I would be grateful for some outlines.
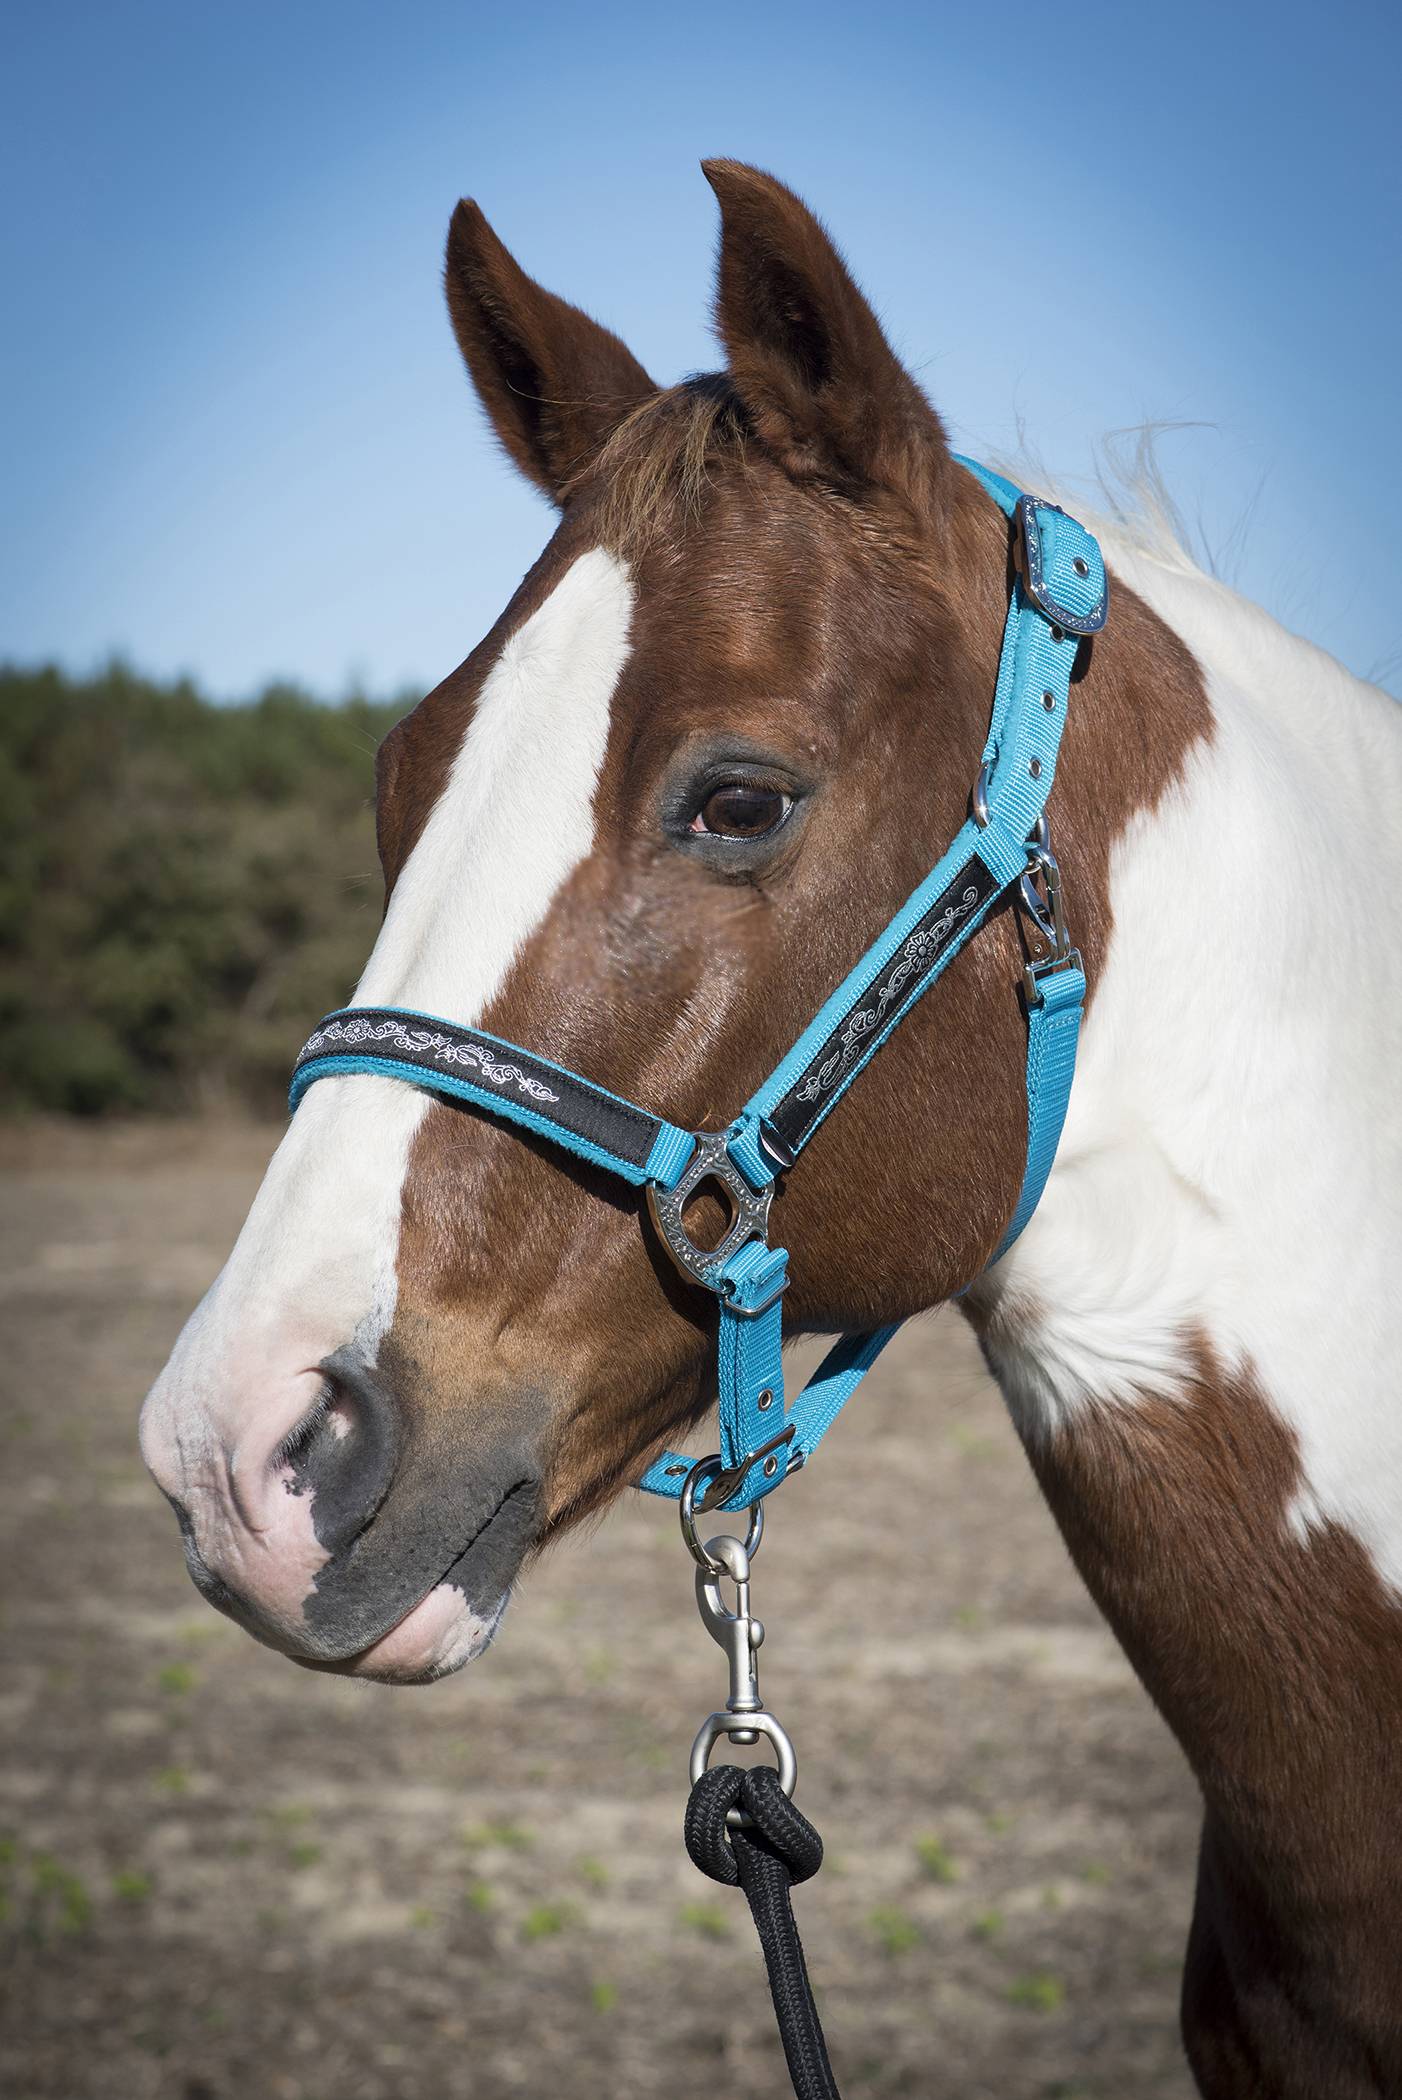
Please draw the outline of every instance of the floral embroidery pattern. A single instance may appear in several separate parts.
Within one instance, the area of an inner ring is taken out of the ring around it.
[[[909,937],[870,998],[852,1011],[831,1054],[796,1088],[794,1099],[811,1105],[847,1075],[860,1058],[868,1038],[878,1031],[889,1009],[907,984],[932,966],[953,927],[978,907],[981,892],[971,884],[934,920],[917,928]]]
[[[376,1022],[357,1015],[348,1020],[331,1020],[312,1035],[299,1056],[299,1064],[339,1049],[381,1045],[422,1062],[430,1061],[446,1067],[459,1066],[471,1069],[477,1077],[498,1088],[513,1087],[535,1101],[557,1103],[560,1097],[542,1081],[513,1064],[501,1061],[488,1047],[468,1039],[458,1039],[425,1027],[415,1027],[392,1017]]]

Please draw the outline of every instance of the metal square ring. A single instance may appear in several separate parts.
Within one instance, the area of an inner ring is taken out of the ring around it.
[[[679,1270],[689,1279],[717,1292],[721,1290],[720,1273],[729,1258],[750,1240],[766,1240],[772,1185],[756,1193],[730,1158],[727,1133],[697,1132],[695,1150],[677,1182],[669,1189],[650,1182],[646,1191],[649,1211],[665,1247]],[[686,1232],[683,1215],[689,1198],[706,1182],[718,1183],[731,1207],[731,1220],[721,1240],[712,1248],[699,1247]]]

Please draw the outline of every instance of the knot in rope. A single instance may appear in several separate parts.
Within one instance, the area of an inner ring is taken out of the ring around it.
[[[736,1849],[759,1845],[786,1869],[789,1882],[795,1885],[811,1878],[823,1863],[823,1841],[814,1827],[783,1792],[776,1772],[770,1767],[744,1768],[727,1764],[709,1769],[695,1784],[688,1802],[684,1826],[684,1841],[693,1865],[716,1881],[733,1887],[741,1878]],[[749,1817],[750,1825],[731,1832],[727,1826],[727,1814],[736,1807]]]
[[[740,1885],[749,1903],[763,1953],[783,2047],[796,2100],[840,2100],[815,2005],[790,1901],[791,1885],[809,1879],[822,1864],[823,1846],[819,1834],[785,1794],[773,1768],[721,1765],[703,1773],[692,1787],[683,1833],[688,1854],[699,1870],[725,1885]],[[750,1819],[731,1832],[726,1824],[729,1810],[738,1809]]]

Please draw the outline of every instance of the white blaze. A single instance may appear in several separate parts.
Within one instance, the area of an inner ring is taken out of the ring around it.
[[[482,1012],[567,877],[592,849],[594,794],[608,736],[612,697],[628,652],[632,592],[627,572],[610,554],[596,548],[577,559],[542,606],[512,635],[482,686],[472,717],[437,804],[399,877],[384,924],[355,996],[360,1003],[408,1006],[470,1025]],[[394,1314],[401,1189],[413,1138],[430,1102],[412,1086],[367,1075],[322,1080],[309,1090],[273,1160],[228,1264],[189,1322],[149,1402],[142,1435],[165,1485],[210,1488],[217,1451],[229,1452],[236,1491],[241,1447],[252,1470],[294,1422],[316,1391],[315,1367],[327,1353],[354,1340],[370,1354]],[[289,1383],[301,1377],[306,1397],[289,1408]]]
[[[395,887],[384,926],[356,993],[359,1004],[413,1006],[471,1025],[499,988],[515,955],[545,915],[559,887],[593,847],[593,795],[608,736],[611,701],[627,652],[632,593],[625,570],[603,549],[578,558],[543,606],[511,637],[483,687],[474,717],[442,793]]]

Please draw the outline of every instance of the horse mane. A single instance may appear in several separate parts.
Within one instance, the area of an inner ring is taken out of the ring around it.
[[[1018,486],[1033,488],[1077,515],[1099,538],[1182,576],[1200,577],[1232,588],[1261,491],[1259,487],[1220,546],[1210,543],[1200,521],[1195,529],[1185,518],[1160,455],[1162,439],[1180,430],[1206,429],[1213,426],[1185,422],[1151,421],[1106,432],[1094,446],[1090,477],[1064,477],[1050,471],[1019,424],[1016,452],[996,463]]]
[[[623,417],[587,470],[587,479],[600,482],[598,524],[603,543],[624,558],[641,554],[668,522],[690,523],[700,516],[713,469],[722,459],[743,463],[750,419],[727,373],[693,375],[646,398]]]
[[[602,542],[623,559],[640,557],[668,525],[683,527],[699,519],[715,468],[723,462],[743,466],[753,425],[728,372],[694,374],[645,398],[623,416],[599,452],[575,476],[568,494],[597,481],[597,523]],[[1194,550],[1194,536],[1171,492],[1158,452],[1160,438],[1177,426],[1151,423],[1107,434],[1098,447],[1090,486],[1075,485],[1049,472],[1020,429],[1016,457],[996,461],[1018,485],[1036,488],[1078,514],[1109,542],[1179,574],[1229,583],[1255,501],[1222,548]]]

